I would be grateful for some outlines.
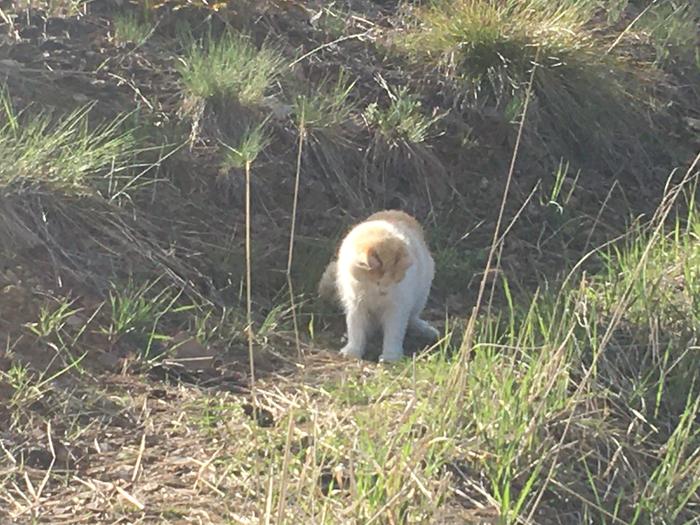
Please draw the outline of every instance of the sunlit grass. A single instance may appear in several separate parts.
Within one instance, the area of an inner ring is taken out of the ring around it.
[[[229,97],[239,101],[243,104],[255,104],[260,102],[274,79],[278,76],[283,62],[281,56],[269,46],[264,45],[258,50],[246,36],[228,34],[217,40],[209,40],[191,43],[179,69],[185,89],[191,95],[205,99],[216,96]]]

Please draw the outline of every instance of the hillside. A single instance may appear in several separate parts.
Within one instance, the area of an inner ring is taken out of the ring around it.
[[[7,523],[402,523],[651,524],[700,523],[700,224],[696,202],[700,141],[700,7],[690,0],[369,1],[33,0],[0,3],[0,153],[0,520]],[[317,283],[345,230],[374,211],[388,208],[408,210],[423,223],[438,268],[426,314],[445,336],[432,348],[408,338],[412,358],[390,366],[375,363],[378,347],[361,363],[339,357],[345,325],[341,311],[316,297]]]

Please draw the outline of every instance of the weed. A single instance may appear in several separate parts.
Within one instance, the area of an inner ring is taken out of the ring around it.
[[[657,63],[667,68],[672,63],[676,63],[682,67],[688,66],[700,69],[700,54],[697,43],[697,26],[700,21],[700,9],[696,3],[680,1],[668,1],[659,3],[644,14],[639,21],[637,30],[648,33],[655,50]]]
[[[149,358],[155,344],[169,338],[160,331],[160,323],[165,315],[171,316],[193,308],[189,305],[175,306],[180,294],[173,293],[172,289],[166,286],[158,290],[158,279],[137,286],[131,281],[124,287],[113,285],[109,293],[109,324],[102,330],[113,344],[126,336],[134,344],[138,345],[143,352],[145,358]]]
[[[420,144],[428,138],[430,130],[441,116],[426,117],[421,110],[421,104],[416,95],[409,92],[408,88],[402,87],[395,91],[387,90],[391,100],[389,107],[385,109],[380,109],[377,103],[372,103],[364,110],[364,116],[367,121],[389,144],[396,145],[400,140],[412,144]]]
[[[7,93],[3,91],[0,95],[2,110],[0,114],[0,152],[5,160],[0,167],[0,196],[4,197],[42,191],[80,195],[95,192],[98,181],[96,177],[101,171],[111,167],[112,171],[123,169],[134,148],[132,132],[121,129],[126,116],[92,128],[88,124],[90,105],[57,119],[42,111],[31,113],[27,110],[17,113],[13,108]]]
[[[117,15],[113,18],[114,32],[114,37],[116,41],[122,44],[128,43],[141,44],[146,41],[152,32],[152,27],[138,14],[132,11],[128,11]]]
[[[189,95],[205,99],[216,97],[232,98],[244,105],[252,105],[260,103],[268,89],[279,73],[282,65],[282,57],[266,44],[258,50],[245,36],[228,34],[218,40],[209,40],[191,43],[179,69],[185,89]]]
[[[222,144],[224,149],[224,159],[221,166],[224,173],[234,169],[242,170],[248,165],[252,164],[258,156],[270,143],[270,139],[264,122],[256,126],[248,129],[243,135],[237,147],[233,147],[226,144]]]
[[[569,176],[569,164],[562,159],[554,175],[554,180],[552,184],[547,198],[540,201],[543,206],[552,206],[556,208],[559,213],[563,212],[565,206],[567,206],[575,190],[578,179],[580,175],[580,170],[572,180]],[[567,182],[569,187],[564,192]]]
[[[313,94],[298,96],[295,101],[294,112],[299,126],[302,115],[304,126],[307,132],[314,132],[322,130],[329,130],[336,131],[347,122],[354,109],[354,105],[349,101],[349,97],[356,82],[349,82],[341,72],[335,83],[329,87],[329,80],[325,79],[315,88]]]
[[[66,325],[66,321],[74,315],[80,309],[73,309],[70,301],[63,301],[53,311],[44,305],[41,307],[38,321],[28,324],[27,326],[31,332],[40,338],[47,338],[56,333],[60,333]]]
[[[264,121],[257,126],[247,131],[236,148],[224,144],[227,151],[227,158],[228,166],[244,170],[245,174],[245,239],[246,283],[246,328],[249,355],[251,391],[255,397],[255,371],[253,341],[254,337],[252,315],[252,273],[251,230],[251,186],[252,164],[268,145],[269,141]],[[254,411],[258,410],[254,399]]]
[[[53,390],[54,381],[65,374],[80,366],[86,354],[84,354],[63,368],[50,370],[34,371],[29,365],[18,362],[14,362],[7,371],[0,370],[0,388],[5,383],[12,389],[12,393],[8,400],[11,417],[9,429],[13,429],[17,427],[31,419],[31,408],[35,403],[48,396]]]
[[[243,321],[239,313],[236,309],[223,308],[221,312],[217,312],[210,308],[201,307],[196,309],[194,315],[190,317],[190,323],[191,327],[190,331],[198,342],[206,346],[218,341],[230,344],[241,337]]]

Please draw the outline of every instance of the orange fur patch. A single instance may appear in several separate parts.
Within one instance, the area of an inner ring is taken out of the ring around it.
[[[386,230],[379,227],[368,229],[362,237],[356,239],[354,248],[356,253],[360,256],[360,264],[357,269],[377,280],[385,276],[392,282],[400,282],[404,276],[411,263],[407,248],[403,241],[390,235]]]
[[[357,241],[356,252],[365,254],[364,269],[357,268],[366,275],[379,279],[388,271],[392,282],[401,282],[411,262],[406,248],[402,242],[388,235],[385,230],[378,228],[370,230],[370,234]],[[360,223],[356,224],[353,228],[365,222],[380,220],[412,229],[424,239],[424,231],[419,222],[412,216],[400,210],[385,210],[376,212]],[[336,258],[328,264],[319,285],[319,295],[326,298],[331,298],[335,285]]]
[[[396,225],[402,225],[411,229],[418,233],[423,237],[424,235],[423,229],[419,222],[412,216],[400,210],[383,210],[375,213],[369,216],[364,222],[375,220],[383,220]]]

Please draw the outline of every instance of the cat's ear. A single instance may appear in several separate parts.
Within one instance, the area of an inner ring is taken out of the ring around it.
[[[394,260],[390,270],[390,276],[394,282],[400,282],[404,277],[408,268],[412,265],[412,261],[406,248],[402,245],[396,248],[397,249],[394,255]]]
[[[378,254],[376,249],[370,246],[364,254],[364,257],[360,260],[358,265],[364,269],[372,271],[381,269],[383,265],[382,261]]]
[[[383,266],[383,262],[375,248],[370,248],[367,253],[367,257],[370,269],[373,270],[380,270]]]

